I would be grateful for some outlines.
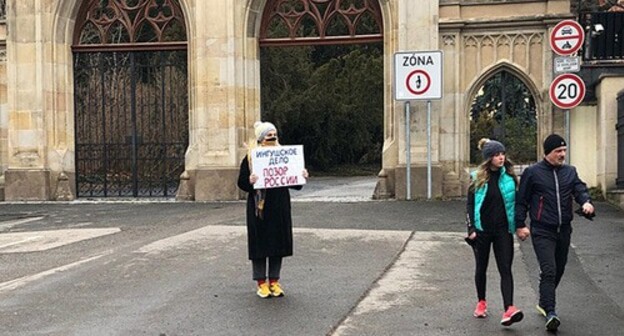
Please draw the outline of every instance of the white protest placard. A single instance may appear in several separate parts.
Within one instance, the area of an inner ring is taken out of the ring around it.
[[[291,146],[265,147],[258,147],[251,150],[252,173],[258,175],[258,179],[254,185],[254,189],[265,189],[306,184],[306,180],[303,176],[303,172],[305,168],[303,146],[301,145],[295,145]]]

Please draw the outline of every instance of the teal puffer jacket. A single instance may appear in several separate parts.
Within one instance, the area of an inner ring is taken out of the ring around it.
[[[505,167],[501,167],[501,174],[499,180],[499,186],[505,207],[510,233],[514,234],[516,229],[515,222],[515,207],[516,185],[512,176],[506,173]],[[488,184],[487,183],[475,190],[474,226],[479,231],[483,231],[481,223],[480,210],[487,193]],[[471,174],[473,182],[476,177],[476,171]]]

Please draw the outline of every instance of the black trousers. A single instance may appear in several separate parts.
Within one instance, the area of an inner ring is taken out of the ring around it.
[[[502,230],[498,230],[498,232],[484,232],[478,231],[475,243],[473,247],[476,262],[475,279],[475,283],[479,300],[486,300],[486,276],[490,253],[491,246],[493,246],[494,254],[498,270],[501,278],[500,285],[505,310],[511,305],[513,305],[513,287],[512,264],[514,252],[513,241],[513,237],[508,231]]]
[[[558,233],[533,228],[531,233],[534,250],[539,263],[540,271],[539,294],[540,294],[539,305],[547,312],[555,311],[556,301],[556,289],[564,273],[568,255],[572,230],[570,225],[563,225]]]
[[[282,263],[282,257],[270,257],[264,258],[252,259],[252,264],[253,280],[263,280],[267,279],[267,260],[268,262],[268,278],[272,280],[276,280],[280,278],[280,275]]]

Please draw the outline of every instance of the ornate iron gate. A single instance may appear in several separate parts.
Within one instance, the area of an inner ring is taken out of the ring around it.
[[[184,156],[188,141],[188,124],[186,50],[168,51],[123,51],[74,53],[75,98],[76,180],[78,197],[154,197],[175,195],[181,174],[184,170]]]
[[[621,91],[618,95],[618,103],[617,122],[616,126],[617,132],[617,153],[618,173],[617,177],[616,182],[618,188],[624,188],[624,91]]]

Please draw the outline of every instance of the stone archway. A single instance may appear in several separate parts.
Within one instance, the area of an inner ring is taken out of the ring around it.
[[[538,139],[537,134],[538,98],[533,81],[517,67],[507,61],[502,61],[488,69],[479,77],[468,92],[466,106],[469,110],[468,116],[470,127],[470,161],[472,165],[480,162],[480,156],[476,147],[478,140],[483,137],[496,139],[506,144],[510,158],[517,164],[527,164],[537,161],[537,147]]]
[[[187,35],[185,18],[177,0],[117,1],[103,2],[92,0],[82,4],[77,20],[72,49],[74,53],[76,197],[170,197],[176,194],[180,176],[184,170],[184,154],[188,145]]]
[[[391,79],[393,68],[392,51],[396,49],[396,29],[393,29],[393,17],[398,9],[390,1],[382,0],[366,0],[365,2],[376,8],[380,20],[381,30],[377,36],[362,37],[361,41],[382,40],[384,52],[383,71],[384,83],[383,102],[383,132],[384,142],[382,150],[382,170],[379,175],[379,180],[375,193],[377,197],[386,198],[394,196],[394,169],[398,160],[398,146],[396,125],[395,104],[392,97],[392,86],[387,84]],[[266,0],[248,0],[245,17],[245,27],[246,37],[243,48],[245,57],[249,66],[245,72],[245,78],[246,86],[252,88],[245,92],[246,109],[243,116],[243,122],[238,128],[238,134],[242,140],[238,143],[242,145],[252,137],[249,131],[254,123],[260,116],[260,44],[273,45],[290,42],[278,39],[271,41],[263,38],[263,14],[267,5],[276,1]],[[241,157],[245,151],[245,146],[240,146],[238,152]],[[349,38],[335,38],[335,42],[344,42],[350,39]],[[306,41],[289,41],[296,45],[306,44]],[[319,42],[323,44],[333,43],[331,38]],[[297,17],[298,13],[293,13],[292,17]],[[332,5],[337,1],[331,0]],[[389,172],[385,171],[386,166]]]
[[[51,1],[49,5],[39,2],[29,2],[10,7],[6,18],[10,25],[31,25],[30,34],[24,34],[24,30],[10,29],[6,39],[10,49],[7,65],[8,80],[9,114],[26,121],[20,125],[10,125],[9,133],[15,140],[9,143],[8,168],[6,172],[6,200],[67,200],[76,197],[75,183],[74,98],[72,47],[76,20],[82,1],[78,0]],[[188,13],[187,0],[180,0],[183,12]],[[45,24],[32,25],[34,18]],[[22,58],[18,55],[29,55]]]

